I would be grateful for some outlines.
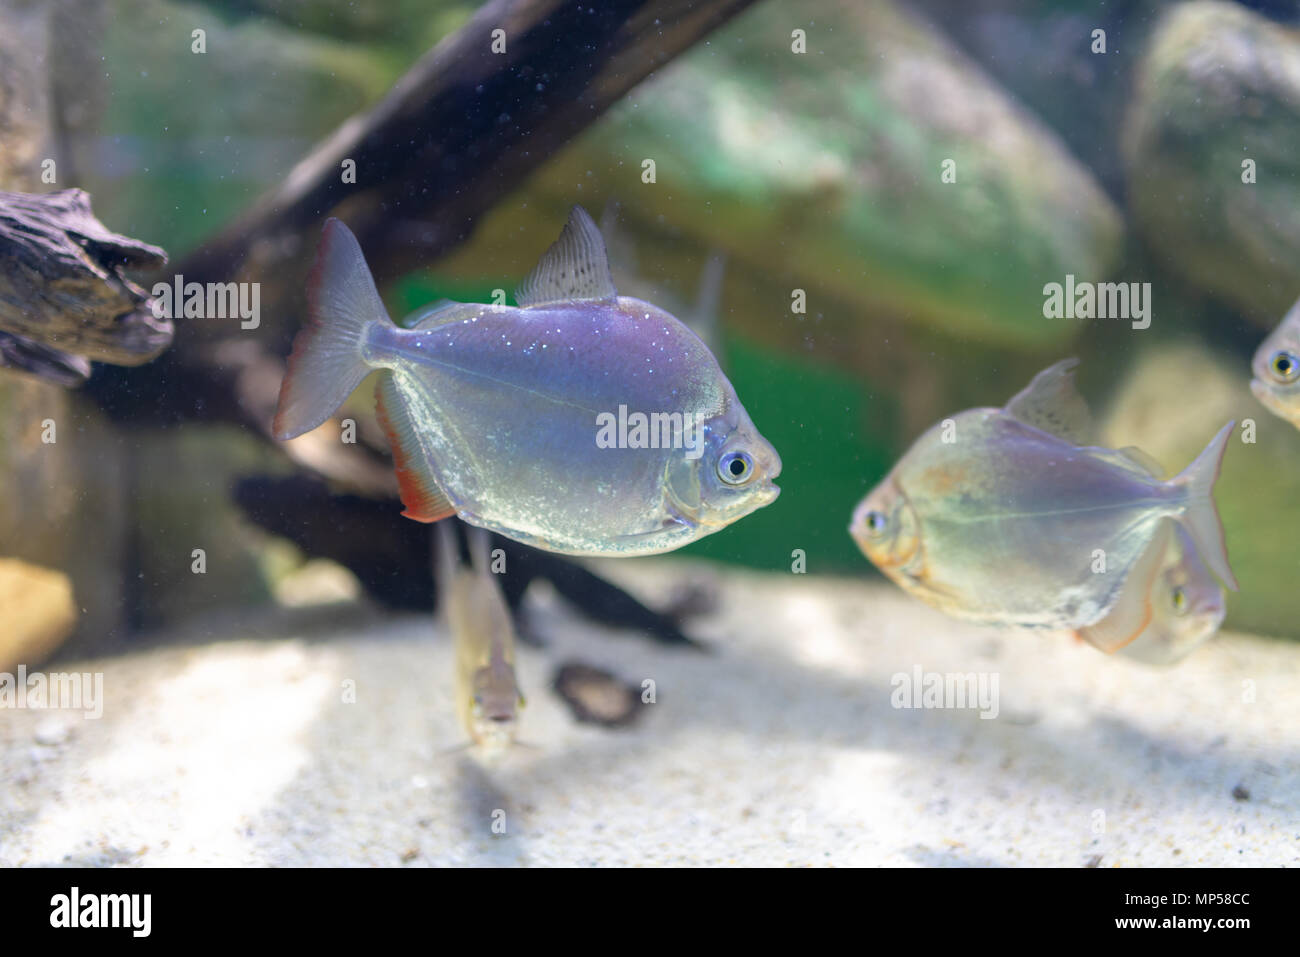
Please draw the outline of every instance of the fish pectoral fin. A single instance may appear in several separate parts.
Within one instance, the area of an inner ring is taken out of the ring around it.
[[[617,295],[610,270],[605,243],[594,221],[581,207],[575,205],[559,237],[541,258],[537,265],[516,289],[516,300],[520,306],[531,306],[558,301],[615,299]]]
[[[376,387],[377,416],[391,447],[401,500],[404,506],[403,516],[425,523],[435,522],[454,514],[456,509],[433,478],[424,462],[423,450],[391,374],[385,373]]]
[[[1076,445],[1090,446],[1095,444],[1095,429],[1091,413],[1084,399],[1079,395],[1074,382],[1074,371],[1079,363],[1079,359],[1072,358],[1061,361],[1037,374],[1028,386],[1012,398],[1005,407],[1005,411],[1020,422],[1063,439]]]

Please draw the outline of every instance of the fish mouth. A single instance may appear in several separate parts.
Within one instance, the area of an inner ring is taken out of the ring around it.
[[[1300,407],[1290,407],[1284,401],[1267,383],[1258,378],[1253,378],[1249,384],[1252,392],[1259,402],[1276,415],[1300,427]]]
[[[773,502],[779,497],[781,489],[770,481],[750,489],[741,502],[731,507],[720,509],[706,508],[691,508],[684,506],[670,488],[671,514],[679,521],[712,529],[721,529]]]
[[[1216,632],[1220,629],[1226,617],[1226,607],[1218,605],[1194,610],[1190,616],[1195,625],[1195,632],[1198,636],[1203,635],[1207,636]]]
[[[472,736],[480,745],[491,750],[503,749],[509,747],[514,741],[517,724],[513,718],[502,719],[494,717],[476,722]]]

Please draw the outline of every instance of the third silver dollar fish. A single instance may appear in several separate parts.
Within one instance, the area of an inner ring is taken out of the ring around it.
[[[576,206],[559,238],[516,292],[520,307],[452,302],[423,314],[413,328],[401,329],[388,318],[355,238],[339,220],[329,220],[309,283],[309,320],[296,339],[273,428],[277,439],[293,438],[324,423],[371,370],[380,370],[378,411],[393,450],[406,516],[429,522],[454,513],[468,522],[537,547],[562,553],[636,555],[669,551],[728,525],[777,498],[781,458],[756,429],[709,349],[676,318],[650,303],[616,294],[602,238],[588,215]]]

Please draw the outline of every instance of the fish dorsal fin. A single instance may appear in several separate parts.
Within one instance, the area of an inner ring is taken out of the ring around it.
[[[456,509],[429,473],[417,432],[407,413],[402,399],[396,388],[391,375],[386,373],[381,378],[376,388],[377,416],[390,444],[401,498],[404,508],[403,515],[416,521],[431,523],[455,514]]]
[[[693,311],[695,319],[701,323],[716,323],[721,301],[726,263],[726,253],[721,251],[713,251],[709,255],[701,272],[695,305]]]
[[[556,242],[548,249],[534,269],[518,286],[515,297],[519,306],[530,306],[560,301],[613,299],[617,296],[610,270],[604,240],[590,216],[580,206],[574,206],[567,222]]]
[[[1152,476],[1158,479],[1166,479],[1167,473],[1163,466],[1151,456],[1136,446],[1129,446],[1118,450],[1121,454],[1142,468]]]
[[[1092,416],[1085,401],[1079,394],[1074,383],[1074,371],[1080,361],[1072,357],[1062,361],[1038,373],[1027,387],[1013,397],[1007,404],[1005,411],[1020,422],[1063,439],[1077,445],[1086,446],[1095,444]]]
[[[1279,329],[1284,328],[1289,329],[1294,336],[1300,335],[1300,299],[1298,299],[1287,312],[1279,324]]]

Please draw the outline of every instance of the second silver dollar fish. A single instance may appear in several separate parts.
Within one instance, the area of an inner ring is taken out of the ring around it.
[[[1098,624],[1116,605],[1126,580],[1145,555],[1155,563],[1164,550],[1150,551],[1161,522],[1172,518],[1183,528],[1207,567],[1228,586],[1235,589],[1212,492],[1233,423],[1224,426],[1193,463],[1173,479],[1160,480],[1139,452],[1092,446],[1090,416],[1072,381],[1077,360],[1066,360],[1042,372],[1003,409],[985,408],[962,411],[922,435],[888,475],[856,508],[849,532],[869,559],[905,590],[952,615],[989,624],[1072,629]]]

